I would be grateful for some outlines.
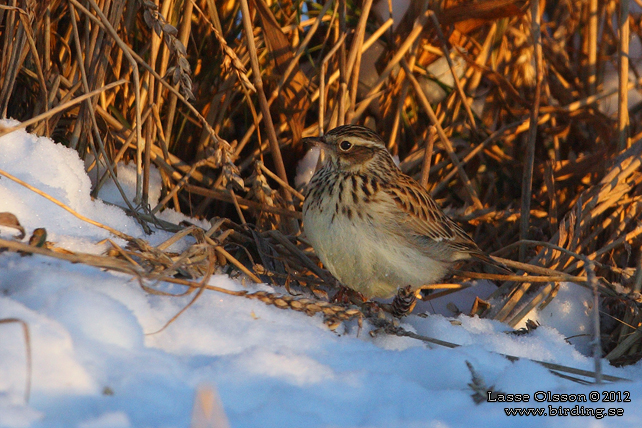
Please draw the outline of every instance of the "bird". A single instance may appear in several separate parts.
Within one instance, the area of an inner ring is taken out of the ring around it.
[[[305,138],[304,142],[320,147],[326,155],[324,163],[313,176],[304,191],[303,226],[307,238],[324,266],[342,285],[359,293],[367,299],[397,297],[417,290],[423,285],[436,283],[447,275],[458,262],[473,258],[495,266],[499,265],[481,250],[469,235],[454,221],[446,215],[424,187],[399,169],[381,137],[369,128],[356,125],[343,125],[332,129],[322,136]]]

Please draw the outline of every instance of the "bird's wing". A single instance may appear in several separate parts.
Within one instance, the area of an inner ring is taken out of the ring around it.
[[[400,211],[396,216],[401,226],[405,228],[410,235],[431,247],[439,245],[451,252],[450,258],[456,253],[461,253],[459,258],[464,259],[470,256],[485,255],[466,232],[456,223],[447,216],[430,196],[427,191],[411,178],[405,175],[400,175],[398,185],[390,185],[384,190],[394,204],[396,209]]]
[[[455,222],[446,215],[423,187],[410,177],[403,175],[399,177],[398,185],[390,185],[384,189],[392,207],[389,207],[394,217],[405,230],[414,244],[421,248],[431,257],[440,257],[447,261],[453,261],[466,259],[473,257],[495,268],[503,274],[514,274],[511,270],[501,263],[494,260],[481,250],[468,234]]]

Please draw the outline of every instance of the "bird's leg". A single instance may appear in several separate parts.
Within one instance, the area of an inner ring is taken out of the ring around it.
[[[416,293],[412,289],[410,285],[399,288],[397,294],[391,304],[390,307],[392,315],[399,318],[410,314],[413,310],[416,304]]]
[[[344,303],[344,304],[348,303],[347,288],[343,287],[344,286],[339,285],[339,289],[335,294],[330,300],[331,303]]]
[[[362,304],[368,300],[360,293],[343,286],[344,285],[339,285],[339,291],[335,294],[331,300],[331,302],[335,303],[352,304]]]
[[[335,294],[330,302],[348,305],[356,305],[362,312],[362,313],[368,317],[376,316],[377,317],[382,317],[386,309],[389,313],[389,309],[384,307],[390,305],[384,305],[374,301],[369,300],[362,294],[339,284],[339,291]]]

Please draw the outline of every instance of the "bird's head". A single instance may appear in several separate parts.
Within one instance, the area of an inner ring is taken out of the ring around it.
[[[340,171],[356,173],[364,172],[371,168],[380,168],[390,166],[395,167],[394,162],[381,137],[370,129],[356,125],[342,125],[331,130],[321,137],[304,138],[304,142],[313,144],[321,148],[325,153],[329,162]]]

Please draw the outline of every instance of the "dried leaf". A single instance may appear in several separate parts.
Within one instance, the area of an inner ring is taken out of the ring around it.
[[[251,190],[248,196],[261,202],[266,205],[275,206],[273,196],[275,195],[275,191],[270,187],[264,174],[263,175],[259,168],[255,168],[255,170],[251,177],[248,179],[248,183],[251,187]]]
[[[168,23],[163,23],[162,26],[162,31],[170,35],[175,36],[178,34],[178,30],[172,25]]]
[[[177,54],[183,57],[187,55],[187,53],[186,49],[184,45],[180,40],[176,39],[174,39],[173,44],[174,49],[177,51]],[[188,71],[189,69],[189,63],[188,65]]]
[[[238,58],[234,50],[230,48],[225,40],[215,28],[212,28],[213,33],[223,48],[225,55],[223,61],[223,66],[227,71],[231,66],[236,73],[239,79],[246,88],[252,92],[256,93],[256,89],[254,86],[249,80],[247,76],[247,72],[241,61]]]
[[[153,28],[154,24],[154,20],[149,10],[145,10],[143,13],[143,17],[145,22],[148,27]]]
[[[189,63],[186,58],[181,56],[178,60],[178,64],[182,71],[184,72],[188,72],[190,71],[190,67]]]
[[[19,234],[15,236],[18,239],[23,239],[26,234],[24,229],[19,222],[17,218],[14,214],[7,212],[0,212],[0,226],[3,226],[15,229],[19,231]]]
[[[160,37],[162,34],[162,27],[160,22],[156,21],[154,21],[153,26],[152,26],[156,34]]]
[[[156,10],[158,10],[158,7],[153,1],[149,0],[142,0],[143,4],[143,6],[149,9]]]
[[[305,115],[310,105],[307,89],[310,83],[307,77],[302,73],[297,65],[294,69],[290,78],[285,84],[278,99],[279,103],[279,113],[282,119],[289,123],[293,135],[293,139],[296,143],[301,140]],[[276,68],[281,76],[283,75],[294,57],[291,44],[270,10],[263,0],[253,0],[262,21],[265,40],[274,60]]]
[[[47,233],[45,228],[37,228],[33,231],[32,235],[29,240],[29,245],[31,246],[38,247],[42,247],[45,245],[47,237]]]
[[[238,168],[231,162],[227,162],[223,168],[223,185],[226,187],[231,186],[236,190],[244,190],[244,180],[240,177]]]
[[[527,10],[530,1],[522,0],[486,0],[476,2],[462,1],[458,4],[447,8],[438,15],[440,24],[445,25],[455,24],[455,28],[464,34],[472,32],[489,21],[495,21],[504,18],[521,15]]]

